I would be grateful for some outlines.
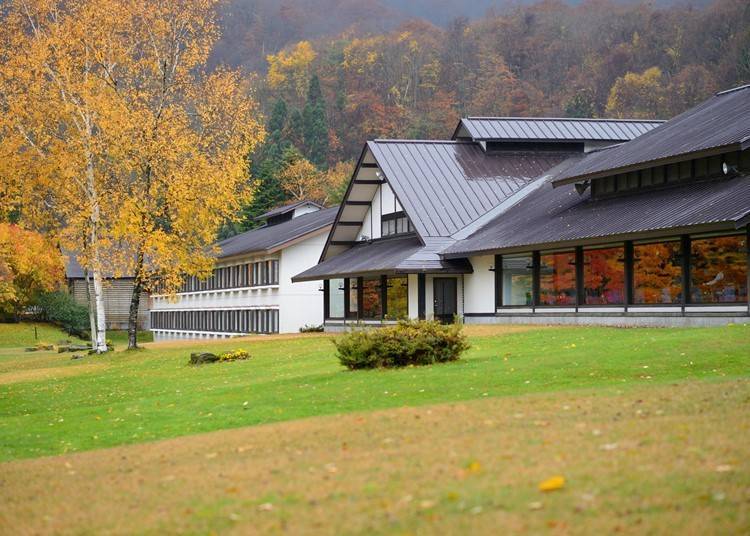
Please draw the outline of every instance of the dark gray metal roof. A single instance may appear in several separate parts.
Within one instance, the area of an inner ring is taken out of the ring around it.
[[[324,228],[332,224],[339,207],[333,207],[300,216],[283,223],[251,230],[217,243],[220,250],[217,258],[224,258],[242,254],[276,250],[287,243]]]
[[[569,169],[558,178],[555,184],[562,184],[588,178],[593,178],[646,167],[668,160],[717,149],[740,150],[750,147],[750,85],[719,93],[693,109],[687,111],[634,140],[605,151],[593,152]]]
[[[64,251],[66,278],[69,279],[84,279],[85,277],[83,268],[78,261],[76,253]],[[134,276],[130,273],[118,275],[116,278],[114,271],[109,267],[105,267],[103,275],[104,279],[133,279]]]
[[[419,234],[422,238],[450,236],[473,222],[530,183],[538,176],[568,158],[571,154],[559,152],[504,152],[496,154],[486,154],[477,142],[376,140],[367,143],[371,152]]]
[[[302,200],[289,204],[279,207],[273,209],[267,212],[256,217],[255,220],[264,220],[275,216],[279,216],[285,214],[303,206],[312,206],[321,209],[325,207],[315,202],[307,200]]]
[[[463,126],[473,140],[484,141],[497,140],[514,141],[629,141],[648,132],[663,122],[655,120],[605,119],[555,118],[488,117],[469,117],[462,119],[454,134],[454,139]]]
[[[597,201],[590,199],[590,190],[581,196],[571,187],[554,189],[547,183],[470,237],[447,248],[442,252],[446,258],[526,246],[545,245],[563,242],[665,230],[710,224],[728,224],[734,227],[745,225],[750,214],[750,174],[727,180],[696,182],[679,187],[648,191]]]
[[[435,243],[423,245],[417,236],[411,235],[360,243],[292,278],[293,282],[316,280],[373,274],[434,272],[449,273],[472,273],[471,265],[465,260],[450,261],[441,259],[437,252],[445,247],[445,241],[438,239]]]

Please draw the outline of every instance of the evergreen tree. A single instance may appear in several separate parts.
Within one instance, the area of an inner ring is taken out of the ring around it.
[[[327,163],[329,146],[328,139],[328,130],[325,101],[322,92],[318,75],[313,75],[310,80],[307,97],[307,101],[303,113],[302,120],[304,148],[307,159],[323,171],[327,168]]]

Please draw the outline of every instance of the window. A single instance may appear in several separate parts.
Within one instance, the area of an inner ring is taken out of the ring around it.
[[[725,303],[746,302],[748,297],[747,288],[747,239],[745,235],[691,239],[690,298],[690,303]]]
[[[679,241],[668,241],[658,243],[634,245],[633,257],[633,303],[638,304],[672,304],[681,303],[682,298],[681,263],[681,245]]]
[[[358,279],[354,278],[350,279],[347,279],[346,282],[348,286],[349,300],[349,305],[347,317],[354,318],[358,317],[359,308],[358,291]]]
[[[366,319],[379,319],[381,316],[381,286],[380,277],[369,277],[362,279],[362,317]]]
[[[407,276],[393,277],[387,277],[386,302],[386,317],[389,319],[400,319],[408,317],[408,281]]]
[[[533,272],[533,259],[531,255],[503,255],[502,260],[502,305],[513,306],[528,306],[532,305],[533,288],[532,282]]]
[[[540,305],[556,305],[560,306],[576,304],[576,286],[575,253],[571,251],[547,254],[541,254],[540,259]]]
[[[589,305],[625,304],[625,286],[624,247],[583,250],[583,263],[584,303]]]
[[[408,233],[413,231],[410,221],[403,211],[382,215],[381,220],[381,236],[388,236],[398,234]]]
[[[332,279],[328,281],[328,318],[344,318],[345,295],[344,279]]]

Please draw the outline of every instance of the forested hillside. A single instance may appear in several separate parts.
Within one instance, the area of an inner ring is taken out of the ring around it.
[[[234,39],[233,55],[220,60],[237,64],[237,56],[248,58],[240,64],[258,73],[258,94],[266,113],[269,138],[265,146],[252,158],[254,175],[261,185],[247,216],[287,199],[307,196],[331,203],[337,200],[347,173],[366,139],[381,137],[419,138],[448,137],[460,116],[473,115],[669,118],[699,102],[714,92],[750,81],[750,3],[745,0],[718,0],[702,8],[619,3],[606,0],[591,0],[575,5],[550,0],[472,19],[458,18],[441,27],[423,19],[409,19],[390,2],[307,0],[293,5],[316,5],[305,13],[289,4],[286,13],[295,24],[279,24],[272,7],[268,7],[267,19],[277,25],[266,27],[258,16],[244,39]],[[243,20],[232,18],[224,24],[226,37],[237,31]],[[288,40],[292,35],[309,36],[298,41]],[[315,38],[329,29],[338,33]],[[258,50],[265,51],[265,59],[258,59]],[[286,43],[278,52],[273,47]],[[223,55],[221,46],[214,56]]]

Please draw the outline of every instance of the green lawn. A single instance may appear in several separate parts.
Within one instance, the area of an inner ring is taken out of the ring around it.
[[[736,325],[722,328],[690,329],[636,329],[561,327],[523,331],[482,329],[470,331],[472,347],[460,362],[428,367],[386,371],[347,372],[339,366],[329,336],[270,337],[187,345],[151,345],[144,352],[114,354],[71,361],[69,354],[39,353],[25,354],[16,350],[0,350],[0,461],[50,455],[321,415],[477,399],[584,389],[626,389],[690,379],[711,380],[747,377],[750,363],[750,326]],[[191,367],[186,364],[190,352],[198,350],[218,351],[243,347],[253,355],[250,361]],[[6,341],[22,340],[5,334],[1,340]]]
[[[58,328],[49,324],[34,322],[23,322],[21,323],[0,323],[0,349],[5,348],[32,347],[40,343],[49,344],[56,344],[62,341],[69,340],[79,342],[77,338],[71,337],[66,333]]]

